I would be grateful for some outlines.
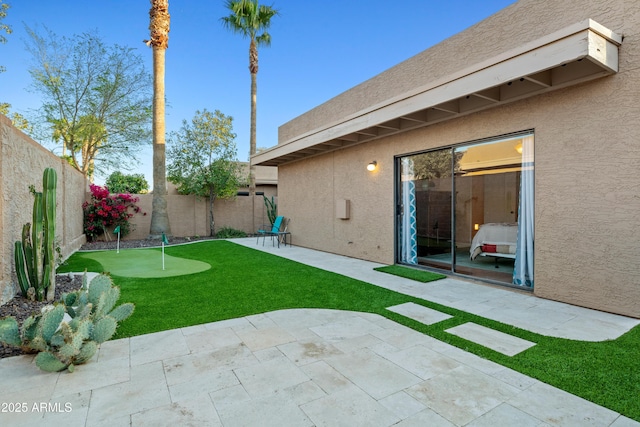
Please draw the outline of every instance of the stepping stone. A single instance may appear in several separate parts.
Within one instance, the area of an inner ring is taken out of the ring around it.
[[[385,309],[397,313],[415,320],[427,325],[430,325],[450,318],[453,316],[410,302],[394,306],[388,307]]]
[[[513,356],[535,345],[535,343],[479,325],[470,322],[445,330],[447,332],[473,342],[494,350],[508,356]]]

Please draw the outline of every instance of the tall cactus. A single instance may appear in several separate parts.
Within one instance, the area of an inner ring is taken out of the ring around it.
[[[16,273],[21,290],[25,297],[32,295],[34,299],[42,300],[46,297],[50,302],[55,296],[55,249],[56,209],[56,198],[57,176],[56,171],[51,168],[46,168],[43,174],[43,192],[34,192],[34,198],[32,222],[24,225],[22,233],[22,241],[15,241],[15,263]]]
[[[277,216],[277,204],[273,195],[270,200],[265,196],[263,194],[263,200],[267,210],[267,215],[269,221],[272,226]]]
[[[55,262],[55,242],[56,220],[57,174],[54,168],[46,168],[43,174],[43,198],[42,202],[43,206],[44,246],[44,271],[43,284],[46,289],[46,294],[47,300],[53,301],[55,294],[55,273],[56,267]]]

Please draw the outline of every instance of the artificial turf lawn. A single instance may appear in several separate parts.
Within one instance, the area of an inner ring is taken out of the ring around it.
[[[134,314],[119,326],[116,338],[120,338],[289,308],[326,308],[376,313],[443,341],[606,407],[640,422],[640,371],[637,360],[640,353],[640,326],[615,340],[595,343],[548,337],[428,301],[401,294],[360,281],[221,240],[166,248],[166,253],[176,257],[201,261],[212,265],[210,270],[188,275],[152,279],[124,277],[112,274],[114,281],[121,289],[121,302],[133,302],[136,306]],[[512,358],[446,332],[450,328],[467,322],[473,322],[538,344]],[[452,315],[450,319],[429,326],[384,309],[404,302],[412,302]],[[104,270],[98,262],[78,251],[57,272],[80,271],[84,270],[100,272]]]
[[[135,249],[135,250],[109,251],[101,251],[87,252],[83,256],[87,258],[92,259],[100,263],[103,269],[113,275],[128,277],[149,278],[155,278],[166,277],[189,274],[205,271],[211,268],[211,265],[205,262],[184,258],[175,257],[167,254],[164,257],[164,270],[163,265],[162,253],[160,249]]]
[[[446,278],[447,276],[442,274],[396,265],[389,265],[391,266],[386,266],[374,268],[374,270],[390,274],[409,279],[425,283]]]

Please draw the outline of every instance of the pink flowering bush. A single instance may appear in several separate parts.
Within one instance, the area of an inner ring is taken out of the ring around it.
[[[133,225],[128,221],[134,214],[142,212],[136,204],[140,199],[127,193],[110,195],[108,188],[92,184],[90,185],[91,197],[91,201],[83,203],[84,221],[84,231],[88,240],[93,241],[101,234],[108,232],[111,227],[120,226],[120,233],[123,237],[133,230]],[[142,215],[147,215],[143,211]]]

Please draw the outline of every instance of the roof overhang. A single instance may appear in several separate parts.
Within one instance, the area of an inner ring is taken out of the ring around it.
[[[298,136],[253,156],[254,165],[277,166],[305,158],[340,149],[463,116],[525,98],[613,74],[618,72],[618,48],[622,42],[622,37],[592,20],[588,19],[420,87]]]

